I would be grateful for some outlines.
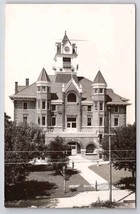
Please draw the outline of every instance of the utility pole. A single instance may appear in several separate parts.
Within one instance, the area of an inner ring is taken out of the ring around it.
[[[112,168],[111,153],[111,107],[109,107],[109,191],[110,189],[109,198],[110,202],[112,202]]]
[[[66,193],[66,166],[63,166],[63,172],[64,184],[64,193]]]
[[[109,133],[104,135],[110,136],[109,137],[109,201],[112,202],[112,167],[111,152],[111,136],[114,136],[116,134],[111,133],[111,107],[107,108],[109,109]]]

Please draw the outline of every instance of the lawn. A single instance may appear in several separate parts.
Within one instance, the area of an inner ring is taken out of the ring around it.
[[[32,170],[30,172],[25,181],[21,183],[11,187],[7,189],[6,194],[7,198],[6,199],[6,207],[27,207],[31,205],[38,206],[41,202],[43,206],[45,198],[45,205],[48,201],[49,204],[49,199],[52,198],[65,197],[69,197],[83,191],[87,191],[94,190],[94,188],[91,188],[89,184],[84,178],[80,176],[78,171],[69,169],[68,171],[67,169],[68,178],[66,182],[66,193],[64,193],[64,181],[63,177],[60,172],[56,174],[55,171],[51,170],[49,171],[45,170],[39,171],[39,166],[38,169]],[[77,187],[72,187],[73,185],[77,185]]]
[[[98,166],[94,165],[90,166],[89,169],[90,169],[102,177],[107,181],[109,182],[109,165],[107,164],[105,164],[103,165]],[[112,182],[115,183],[119,181],[119,180],[127,177],[129,177],[127,178],[132,177],[132,173],[128,171],[122,170],[124,169],[118,170],[114,169],[114,167],[112,167]]]

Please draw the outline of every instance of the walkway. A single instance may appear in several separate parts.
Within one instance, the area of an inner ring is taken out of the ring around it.
[[[97,162],[94,162],[90,160],[88,160],[80,156],[71,156],[69,166],[72,167],[72,163],[74,160],[74,168],[80,171],[80,175],[90,184],[95,185],[96,180],[98,184],[99,185],[103,183],[105,187],[100,188],[100,191],[93,191],[83,192],[76,195],[72,197],[62,198],[57,198],[49,199],[48,203],[46,199],[46,205],[40,206],[43,208],[70,208],[77,207],[88,206],[92,203],[96,202],[99,199],[104,201],[109,200],[109,190],[105,190],[109,188],[107,188],[108,182],[100,176],[88,168],[90,165],[97,164]],[[117,202],[121,202],[124,200],[135,200],[135,193],[129,192],[131,191],[126,190],[114,189],[113,187],[112,196],[112,200],[119,201]],[[135,207],[134,203],[130,206],[129,204],[129,208],[133,208]],[[107,164],[107,162],[103,162],[100,164]]]
[[[88,167],[95,164],[96,165],[98,164],[97,161],[90,160],[86,159],[83,157],[76,155],[78,156],[70,156],[70,162],[69,166],[72,167],[72,162],[74,162],[74,168],[78,170],[80,175],[87,181],[90,185],[95,186],[96,181],[97,183],[98,187],[98,191],[99,190],[109,189],[109,185],[108,181],[107,181],[103,178],[94,172],[90,169]],[[102,162],[102,164],[106,164],[109,162]],[[113,189],[117,189],[114,187],[113,185]]]

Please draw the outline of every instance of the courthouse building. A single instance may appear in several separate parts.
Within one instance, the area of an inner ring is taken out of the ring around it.
[[[75,64],[75,59],[78,57],[76,44],[72,44],[65,31],[64,37],[61,42],[56,43],[55,67],[53,67],[54,75],[49,75],[49,71],[43,68],[38,77],[36,82],[32,84],[29,84],[29,79],[26,79],[26,82],[24,86],[18,85],[18,82],[15,82],[15,94],[10,97],[14,104],[14,119],[17,124],[21,122],[34,123],[41,127],[45,132],[45,138],[47,144],[57,136],[64,137],[64,142],[70,146],[72,155],[79,154],[89,156],[98,157],[98,152],[101,147],[101,140],[108,131],[110,120],[110,127],[115,128],[121,126],[126,125],[126,108],[128,104],[128,100],[114,93],[113,89],[107,88],[107,84],[101,72],[94,73],[96,71],[84,71],[87,72],[93,72],[93,81],[90,80],[80,75],[80,68],[78,71],[78,65]]]

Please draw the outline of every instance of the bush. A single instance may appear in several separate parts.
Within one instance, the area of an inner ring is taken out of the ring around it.
[[[96,202],[92,203],[90,207],[93,208],[93,207],[98,208],[105,208],[103,207],[108,208],[114,208],[119,205],[115,202],[116,201],[111,202],[107,200],[108,201],[103,201],[98,198],[98,200]]]

